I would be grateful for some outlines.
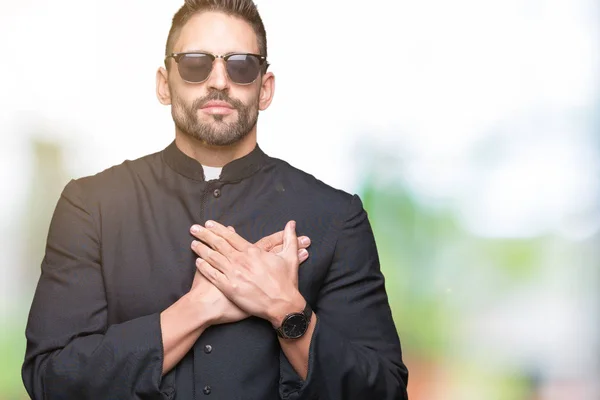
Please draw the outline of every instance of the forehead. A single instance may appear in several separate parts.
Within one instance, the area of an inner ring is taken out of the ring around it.
[[[251,25],[242,19],[237,17],[231,16],[218,12],[202,12],[191,17],[181,30],[178,38],[174,46],[174,52],[181,52],[197,50],[201,50],[210,52],[214,54],[224,54],[232,52],[242,52],[259,53],[257,37]]]

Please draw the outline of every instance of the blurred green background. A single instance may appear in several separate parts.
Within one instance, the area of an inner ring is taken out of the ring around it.
[[[259,118],[259,144],[269,154],[283,159],[336,187],[361,195],[374,229],[389,296],[410,374],[410,400],[593,400],[600,399],[600,282],[598,237],[600,230],[600,166],[599,3],[589,0],[383,1],[362,2],[305,0],[301,7],[273,0],[259,0],[258,5],[268,32],[270,61],[277,76],[277,92],[272,107]],[[0,65],[0,73],[7,78],[0,94],[0,179],[4,184],[0,213],[0,400],[27,399],[19,374],[25,348],[24,329],[44,250],[49,221],[62,188],[70,178],[92,174],[117,163],[159,150],[172,141],[173,129],[169,110],[157,104],[154,95],[154,72],[159,67],[170,19],[181,2],[91,2],[29,0],[0,2],[0,48],[12,57]],[[70,55],[56,56],[70,47]]]

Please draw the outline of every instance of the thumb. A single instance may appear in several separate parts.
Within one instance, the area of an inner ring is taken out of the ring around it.
[[[283,241],[283,248],[281,254],[286,258],[290,260],[298,260],[298,241],[296,231],[296,221],[289,221],[286,225],[284,230]]]

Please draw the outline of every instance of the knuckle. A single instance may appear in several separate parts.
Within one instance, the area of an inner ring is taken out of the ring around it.
[[[206,252],[206,259],[213,262],[216,260],[216,256],[217,252],[214,250],[209,248]]]
[[[257,256],[261,253],[261,249],[255,246],[250,246],[247,250],[248,255],[252,257],[256,257]]]
[[[225,246],[226,240],[221,237],[217,237],[214,241],[214,244],[217,249],[221,249]]]
[[[244,257],[242,254],[238,253],[233,253],[235,254],[230,255],[230,261],[232,264],[237,265],[239,266],[244,264]]]
[[[270,239],[268,238],[263,238],[256,243],[256,246],[266,250],[268,250],[272,247],[272,243]]]

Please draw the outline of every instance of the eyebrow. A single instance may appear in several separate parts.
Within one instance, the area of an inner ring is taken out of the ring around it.
[[[213,54],[210,51],[202,49],[190,49],[188,50],[183,50],[178,52],[183,53],[192,53],[197,52],[202,53],[206,53]]]
[[[210,51],[201,49],[192,49],[188,50],[184,50],[173,53],[205,53],[209,54],[216,55],[216,54]],[[252,52],[254,51],[236,50],[236,51],[232,51],[222,54],[222,56],[226,56],[232,54],[260,54]]]

